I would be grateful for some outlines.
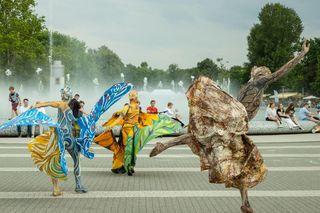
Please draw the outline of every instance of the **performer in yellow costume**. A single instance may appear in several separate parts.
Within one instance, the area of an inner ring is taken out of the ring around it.
[[[159,136],[174,133],[182,126],[178,122],[165,115],[147,114],[140,111],[137,91],[130,91],[129,96],[130,104],[126,104],[123,109],[114,113],[113,117],[104,124],[102,125],[106,127],[106,131],[94,139],[96,143],[110,150],[114,153],[112,169],[112,172],[120,174],[127,172],[130,177],[134,172],[134,165],[135,167],[137,153],[141,150],[146,143]],[[122,127],[119,141],[117,142],[111,130],[115,125],[121,125]]]

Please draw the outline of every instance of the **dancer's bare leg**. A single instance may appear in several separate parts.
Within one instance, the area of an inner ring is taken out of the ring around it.
[[[62,194],[59,183],[58,184],[58,179],[56,179],[52,178],[53,190],[53,191],[52,195],[55,196],[61,196]]]
[[[187,142],[191,136],[191,134],[189,133],[178,137],[176,137],[164,143],[159,143],[161,142],[156,143],[156,145],[153,149],[150,154],[150,157],[153,157],[159,154],[165,150],[173,146],[179,145],[183,145],[187,143]]]
[[[254,212],[250,205],[248,198],[248,192],[247,188],[244,188],[240,189],[240,190],[242,201],[241,211],[244,213],[254,213]]]

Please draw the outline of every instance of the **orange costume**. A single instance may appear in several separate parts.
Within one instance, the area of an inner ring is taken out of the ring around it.
[[[107,127],[106,131],[94,139],[94,142],[110,150],[114,153],[112,169],[113,173],[122,173],[126,172],[131,176],[134,172],[134,168],[137,154],[147,142],[161,135],[170,134],[174,133],[180,128],[180,124],[172,119],[165,115],[149,114],[140,112],[136,91],[129,92],[130,105],[125,105],[123,109],[115,113],[112,118],[102,125]],[[121,133],[118,143],[116,140],[111,130],[115,125],[122,125]]]

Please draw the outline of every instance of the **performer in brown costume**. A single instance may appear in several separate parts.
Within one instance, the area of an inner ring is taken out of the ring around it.
[[[186,144],[191,148],[192,152],[200,157],[201,170],[209,170],[209,183],[224,183],[226,187],[233,187],[239,189],[242,197],[242,204],[241,208],[242,212],[249,213],[253,211],[249,204],[247,190],[255,186],[265,178],[267,171],[259,151],[252,141],[246,134],[248,130],[248,119],[245,107],[238,101],[227,93],[220,89],[215,82],[205,77],[201,77],[195,81],[186,94],[190,111],[188,133],[179,137],[174,138],[166,143],[158,143],[149,155],[152,157],[160,153],[166,149],[175,145]]]
[[[264,90],[272,83],[276,81],[286,74],[291,70],[302,60],[309,50],[309,44],[307,44],[307,40],[305,40],[302,47],[302,51],[296,56],[291,60],[284,65],[278,70],[272,74],[269,68],[264,66],[260,67],[254,66],[251,71],[251,78],[240,90],[237,98],[245,107],[247,111],[249,120],[253,119],[256,115],[259,109],[260,104],[262,101]]]

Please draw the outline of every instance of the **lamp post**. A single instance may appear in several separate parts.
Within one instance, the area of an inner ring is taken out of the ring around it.
[[[12,75],[12,71],[9,69],[8,68],[5,72],[5,74],[8,78],[9,77]]]

